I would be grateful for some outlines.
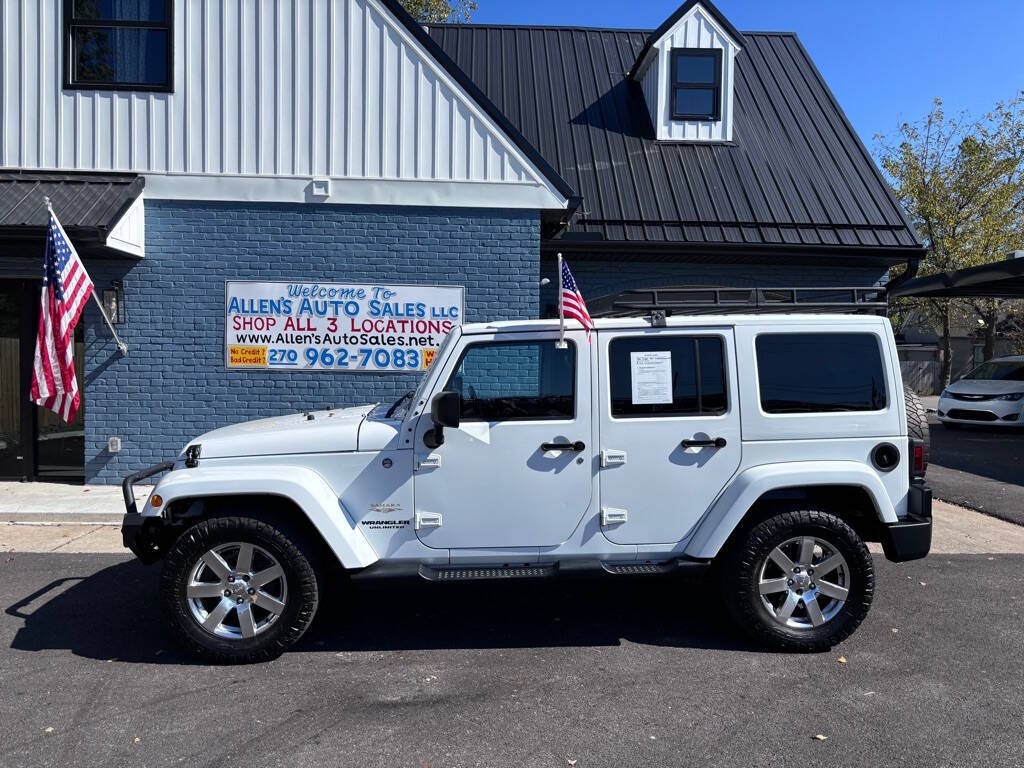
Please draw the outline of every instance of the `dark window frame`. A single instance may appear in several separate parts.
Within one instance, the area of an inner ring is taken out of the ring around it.
[[[547,421],[554,422],[569,422],[578,420],[578,379],[579,351],[575,341],[567,339],[567,345],[572,351],[572,414],[569,418],[528,416],[506,418],[494,421],[481,418],[462,417],[460,408],[460,421],[468,423],[495,423]],[[457,391],[448,389],[453,379],[467,355],[473,347],[490,346],[506,346],[534,344],[557,344],[557,339],[539,339],[505,340],[492,339],[467,343],[460,354],[447,377],[444,385],[440,391]]]
[[[670,111],[672,120],[692,120],[708,122],[713,122],[721,120],[722,105],[722,85],[724,77],[723,68],[723,50],[718,48],[672,48],[670,59]],[[676,64],[678,59],[684,56],[712,56],[714,60],[715,74],[713,83],[681,83],[677,81],[676,76],[677,68]],[[676,92],[682,90],[706,90],[710,88],[713,92],[713,112],[709,114],[698,114],[678,113],[675,108]]]
[[[170,93],[174,92],[174,38],[175,0],[165,0],[166,17],[162,22],[127,20],[75,19],[75,0],[64,0],[63,9],[63,90],[85,90]],[[167,84],[85,82],[75,80],[74,40],[74,30],[83,28],[117,28],[166,30],[167,34],[166,56]]]
[[[669,339],[686,339],[694,341],[694,359],[695,391],[698,409],[697,413],[637,413],[625,415],[616,415],[611,397],[612,389],[611,377],[612,373],[611,359],[612,355],[612,347],[616,342],[640,339],[645,340],[651,339],[651,335],[630,335],[616,336],[609,341],[607,354],[606,369],[608,373],[608,395],[607,399],[610,418],[617,421],[657,418],[670,419],[721,418],[730,414],[732,405],[729,377],[729,364],[726,335],[713,333],[683,334],[666,334]],[[701,368],[699,340],[715,339],[720,343],[721,351],[723,394],[725,399],[725,407],[721,410],[704,410],[701,389]]]
[[[820,418],[824,416],[833,417],[839,414],[858,414],[862,415],[881,414],[887,412],[893,404],[889,391],[890,381],[884,342],[878,334],[870,330],[830,330],[812,331],[808,330],[790,331],[773,330],[756,334],[754,338],[754,361],[756,374],[757,400],[761,414],[766,417],[803,417]],[[871,408],[840,409],[824,407],[819,410],[800,410],[769,408],[765,405],[762,380],[759,342],[765,338],[785,336],[835,336],[837,335],[870,337],[874,342],[878,356],[878,368],[882,381],[881,396],[883,400],[881,407]]]

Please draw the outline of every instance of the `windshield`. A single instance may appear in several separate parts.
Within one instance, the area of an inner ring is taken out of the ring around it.
[[[1024,362],[1018,361],[990,361],[983,364],[967,375],[964,379],[979,380],[1024,381]]]
[[[425,395],[424,390],[435,361],[445,357],[455,337],[454,329],[444,339],[436,353],[430,360],[428,367],[423,373],[415,391],[408,391],[390,404],[378,406],[370,413],[369,417],[377,419],[389,418],[403,420],[409,411],[410,407],[419,404]]]
[[[439,360],[443,360],[447,355],[457,336],[457,332],[461,326],[455,326],[443,340],[437,352],[431,360],[427,369],[424,373],[409,403],[409,407],[416,407],[424,399],[426,386],[429,379],[429,375],[435,364]]]

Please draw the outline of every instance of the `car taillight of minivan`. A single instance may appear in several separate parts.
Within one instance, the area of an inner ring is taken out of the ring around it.
[[[910,439],[910,446],[911,459],[910,466],[911,480],[919,480],[924,478],[926,469],[925,444],[922,440]]]

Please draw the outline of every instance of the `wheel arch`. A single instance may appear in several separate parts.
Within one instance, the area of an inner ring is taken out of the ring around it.
[[[854,462],[808,462],[785,466],[773,465],[748,469],[739,475],[698,524],[686,548],[686,554],[692,558],[713,559],[736,533],[780,512],[812,508],[828,511],[843,519],[864,541],[878,541],[883,524],[897,521],[896,512],[885,488],[877,476],[861,464]]]
[[[211,517],[232,514],[258,518],[268,522],[277,519],[296,527],[324,549],[345,569],[363,568],[378,560],[377,554],[344,508],[335,492],[320,475],[308,469],[292,467],[283,468],[261,467],[256,470],[187,470],[168,474],[154,490],[165,500],[159,515],[172,540],[183,527]],[[148,502],[142,514],[152,516],[158,513]]]

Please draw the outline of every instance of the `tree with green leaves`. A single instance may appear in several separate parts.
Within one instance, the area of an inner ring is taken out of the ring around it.
[[[446,0],[401,0],[402,5],[409,14],[418,21],[424,24],[431,23],[464,23],[469,21],[470,14],[478,9],[477,3],[472,0],[454,0],[450,3]]]
[[[901,204],[913,221],[928,250],[919,268],[923,275],[975,266],[1003,259],[1009,251],[1024,247],[1024,91],[1008,101],[1002,102],[980,120],[965,115],[947,116],[939,99],[928,116],[918,123],[903,123],[894,138],[876,136],[880,162]],[[940,329],[941,382],[948,385],[951,373],[951,327],[959,320],[976,319],[984,334],[986,359],[992,356],[999,327],[1019,311],[1019,303],[990,299],[910,299],[909,304],[935,322]],[[906,306],[896,306],[895,311],[906,311]]]

